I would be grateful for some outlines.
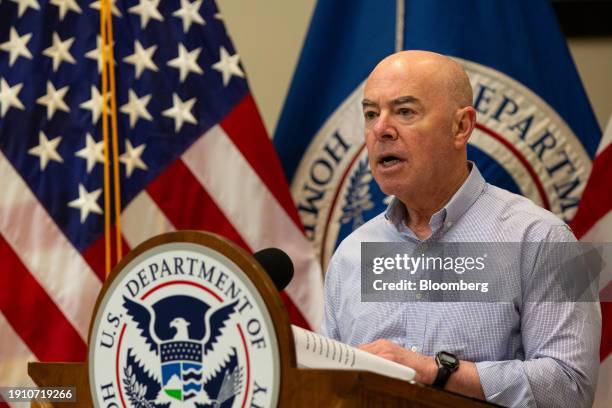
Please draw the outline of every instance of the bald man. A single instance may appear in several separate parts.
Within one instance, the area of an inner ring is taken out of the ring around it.
[[[322,331],[328,336],[415,369],[417,381],[507,406],[591,406],[596,385],[601,318],[598,303],[556,303],[547,305],[520,301],[495,303],[361,302],[361,242],[400,242],[413,247],[430,242],[576,242],[575,237],[563,221],[525,198],[486,183],[475,165],[467,160],[467,143],[476,122],[476,113],[472,105],[472,91],[468,76],[459,64],[446,56],[424,51],[405,51],[387,57],[376,66],[366,81],[362,103],[365,123],[365,140],[372,174],[383,192],[394,197],[387,210],[357,229],[340,244],[330,262],[325,280],[325,313]],[[521,282],[522,287],[530,287],[529,282]]]

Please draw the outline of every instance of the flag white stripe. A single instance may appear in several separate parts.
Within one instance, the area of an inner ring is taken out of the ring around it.
[[[37,359],[20,337],[13,329],[1,312],[0,313],[0,343],[0,386],[34,386],[34,382],[30,378],[27,373],[27,363],[37,361]]]
[[[101,287],[101,282],[79,253],[68,240],[3,154],[0,152],[0,172],[3,176],[3,190],[0,196],[0,232],[23,263],[74,327],[83,340],[87,339],[89,323],[97,295]],[[28,223],[18,221],[26,219]]]
[[[147,192],[144,190],[136,196],[122,212],[122,233],[124,238],[130,247],[133,248],[147,239],[166,232],[170,232],[175,230],[174,226]]]
[[[270,246],[277,247],[285,251],[295,263],[296,275],[287,289],[288,294],[312,327],[318,330],[322,316],[323,297],[322,292],[322,275],[310,243],[278,202],[222,128],[216,125],[193,144],[182,156],[182,160],[210,195],[247,244],[255,251]]]

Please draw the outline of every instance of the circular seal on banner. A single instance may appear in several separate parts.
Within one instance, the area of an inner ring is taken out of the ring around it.
[[[94,407],[125,407],[138,408],[275,406],[279,400],[280,362],[277,340],[271,317],[262,296],[244,271],[222,252],[195,242],[166,242],[142,251],[120,269],[99,301],[90,333],[88,364],[90,388]]]
[[[525,196],[569,222],[575,213],[591,169],[591,161],[580,140],[560,116],[540,97],[522,84],[497,70],[466,60],[455,58],[464,67],[470,78],[474,94],[474,106],[477,112],[477,124],[468,144],[468,158],[476,163],[487,182]],[[291,190],[307,235],[313,243],[324,268],[339,243],[356,228],[385,209],[391,199],[381,192],[370,172],[364,141],[364,126],[361,104],[364,82],[353,91],[327,120],[313,139],[300,162],[292,183]]]

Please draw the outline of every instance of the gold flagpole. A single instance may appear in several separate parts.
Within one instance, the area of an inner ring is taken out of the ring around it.
[[[107,26],[106,30],[108,49],[108,63],[110,84],[111,96],[111,124],[113,148],[114,195],[115,213],[115,231],[117,264],[122,258],[122,246],[121,223],[121,200],[119,159],[118,154],[119,149],[117,121],[116,89],[114,65],[113,36],[112,22],[111,5],[109,0],[104,0]]]
[[[106,14],[105,10],[108,6],[107,0],[102,0],[100,6],[100,29],[101,43],[102,71],[102,124],[104,152],[104,225],[105,247],[105,272],[107,277],[110,273],[112,268],[111,245],[111,216],[110,173],[109,145],[108,124],[108,114],[106,101],[108,96],[108,74],[107,35]]]
[[[119,148],[117,120],[116,87],[114,65],[113,39],[111,5],[109,0],[102,0],[100,6],[100,24],[102,63],[102,106],[104,153],[104,194],[105,270],[108,277],[112,268],[111,200],[110,156],[109,125],[109,119],[111,124],[112,144],[113,179],[115,226],[116,262],[120,261],[122,257],[121,212],[120,174],[118,152]],[[109,116],[107,100],[110,100],[111,110]]]

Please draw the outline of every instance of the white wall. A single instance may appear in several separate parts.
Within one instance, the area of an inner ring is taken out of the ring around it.
[[[251,91],[257,103],[268,131],[272,136],[300,53],[316,0],[216,0],[226,24],[226,27],[239,54],[249,80]]]
[[[572,39],[568,41],[571,52],[601,128],[604,129],[612,113],[612,37],[604,37],[606,38]]]
[[[251,89],[270,135],[274,131],[303,42],[316,0],[217,0],[218,5],[224,17],[228,30],[241,57],[250,81]],[[573,39],[569,41],[570,49],[601,127],[604,127],[612,113],[612,36],[607,38]]]

